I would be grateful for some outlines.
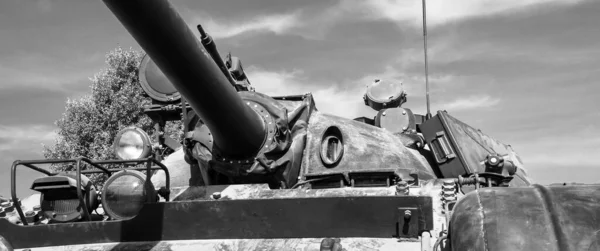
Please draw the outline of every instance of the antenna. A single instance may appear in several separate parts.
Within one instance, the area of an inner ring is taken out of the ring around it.
[[[424,48],[424,52],[425,68],[425,72],[426,94],[426,102],[427,110],[426,119],[430,119],[432,116],[430,112],[430,104],[429,91],[428,72],[428,68],[427,47],[427,35],[426,14],[426,0],[422,0],[423,18],[423,26]]]

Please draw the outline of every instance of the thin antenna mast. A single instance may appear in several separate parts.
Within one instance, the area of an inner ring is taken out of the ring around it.
[[[432,116],[430,112],[430,103],[429,92],[428,71],[428,67],[427,46],[427,35],[426,14],[426,0],[422,0],[423,18],[423,29],[424,45],[424,49],[425,71],[426,93],[426,102],[427,110],[426,119],[430,119]]]

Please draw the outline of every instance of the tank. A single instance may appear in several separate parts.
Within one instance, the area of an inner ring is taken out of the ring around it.
[[[271,97],[253,88],[238,58],[228,55],[223,60],[210,34],[200,26],[192,31],[167,0],[103,0],[109,9],[147,53],[140,66],[140,79],[143,89],[154,101],[145,110],[161,131],[166,121],[183,120],[185,136],[181,143],[157,134],[158,147],[150,147],[150,137],[138,128],[126,128],[118,134],[113,147],[120,159],[105,161],[91,160],[83,157],[66,160],[26,160],[13,162],[11,173],[11,199],[0,199],[0,250],[348,250],[595,250],[598,246],[598,186],[545,187],[532,183],[519,156],[512,148],[443,111],[438,111],[434,116],[417,114],[403,106],[408,97],[399,83],[377,78],[369,85],[363,98],[366,105],[377,111],[377,116],[349,119],[320,112],[311,94]],[[40,194],[34,206],[21,202],[15,192],[17,168],[29,168],[48,175],[33,182],[31,188]],[[54,173],[36,166],[44,163],[72,163],[77,171],[69,173]],[[86,177],[92,174],[107,175],[106,181],[98,188]],[[154,150],[169,148],[169,155]],[[106,165],[119,165],[117,169],[108,169]]]

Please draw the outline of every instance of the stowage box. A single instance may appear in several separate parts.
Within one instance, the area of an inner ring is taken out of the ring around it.
[[[460,175],[471,174],[475,172],[484,172],[485,168],[481,162],[490,154],[494,154],[503,155],[517,167],[517,171],[516,175],[519,182],[529,183],[523,176],[524,169],[521,161],[510,145],[504,144],[474,128],[451,116],[446,111],[438,111],[437,115],[426,121],[420,125],[420,129],[439,167],[440,171],[444,178],[455,178]]]

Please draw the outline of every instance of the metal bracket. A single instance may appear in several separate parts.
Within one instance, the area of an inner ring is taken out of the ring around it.
[[[456,155],[452,149],[452,148],[449,141],[448,140],[446,135],[444,131],[440,131],[436,133],[436,137],[431,141],[432,149],[433,153],[434,151],[434,156],[438,164],[443,163],[451,159],[456,157]],[[438,142],[435,145],[434,142]]]
[[[420,222],[421,218],[418,208],[412,207],[400,207],[397,209],[396,236],[394,236],[398,238],[403,237],[407,238],[410,237],[414,238],[418,238],[421,226]],[[417,221],[417,227],[411,227],[410,221]]]
[[[277,132],[277,128],[275,119],[268,113],[267,109],[258,103],[252,101],[246,100],[246,104],[258,114],[260,115],[264,122],[267,131],[267,135],[262,147],[257,155],[258,156],[266,152],[273,150],[277,145],[274,139]],[[248,159],[231,159],[221,156],[216,156],[215,160],[220,161],[225,163],[236,164],[249,164],[255,162],[255,157]]]

